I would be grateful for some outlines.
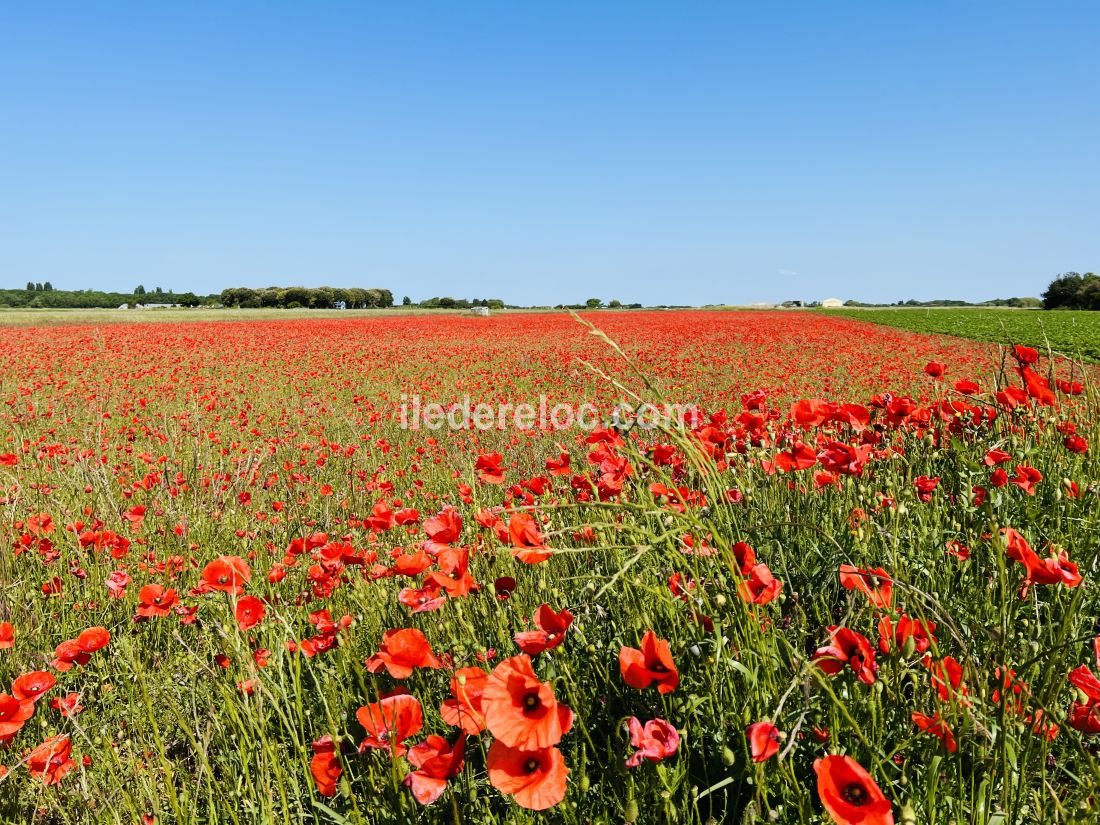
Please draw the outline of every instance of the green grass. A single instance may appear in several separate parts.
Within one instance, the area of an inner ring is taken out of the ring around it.
[[[841,310],[824,310],[825,314],[841,316],[924,333],[949,335],[1002,344],[1023,344],[1044,349],[1049,345],[1055,352],[1084,361],[1100,363],[1100,312],[1074,311],[1045,311],[999,308],[920,308],[872,309],[852,308]]]

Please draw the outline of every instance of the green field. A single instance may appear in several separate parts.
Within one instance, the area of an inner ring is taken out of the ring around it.
[[[1058,353],[1085,361],[1100,363],[1100,312],[1074,311],[1046,311],[999,308],[919,308],[873,309],[852,308],[840,310],[824,310],[826,314],[846,317],[919,332],[950,335],[1003,344],[1023,344],[1044,349],[1048,346]]]

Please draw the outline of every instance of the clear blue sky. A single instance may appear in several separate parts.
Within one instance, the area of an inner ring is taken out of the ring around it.
[[[653,303],[747,302],[795,297],[882,300],[1035,295],[1059,271],[1100,269],[1100,5],[1088,2],[843,2],[783,3],[401,2],[42,2],[0,6],[0,286],[50,280],[55,287],[131,289],[137,284],[206,293],[231,285],[381,286],[416,299],[445,294],[544,304],[601,297]]]

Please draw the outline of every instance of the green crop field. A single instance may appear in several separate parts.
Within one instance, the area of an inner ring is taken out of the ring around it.
[[[1046,311],[999,308],[906,308],[874,309],[852,308],[841,310],[825,310],[826,314],[841,316],[924,333],[943,334],[1003,344],[1022,344],[1045,349],[1048,344],[1053,351],[1085,361],[1100,362],[1100,312],[1074,311]]]

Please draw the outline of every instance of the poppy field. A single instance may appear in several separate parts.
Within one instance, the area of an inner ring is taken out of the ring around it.
[[[27,823],[860,823],[1088,823],[1100,805],[1100,478],[1095,369],[1034,349],[926,335],[817,313],[674,311],[465,317],[446,315],[4,327],[0,347],[0,821]],[[506,410],[483,425],[426,427],[407,413],[411,396],[451,414],[471,403]],[[516,406],[596,409],[593,426],[515,425]]]

